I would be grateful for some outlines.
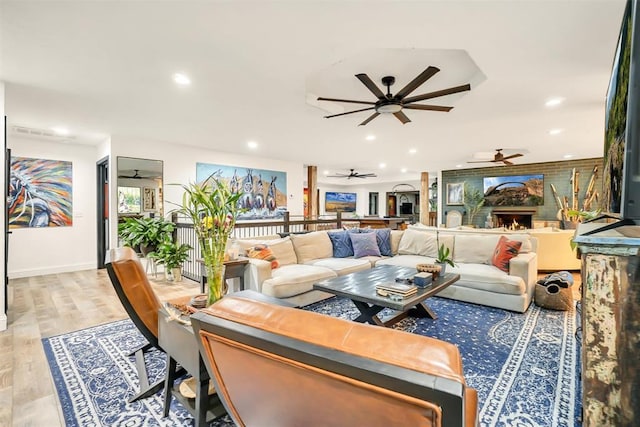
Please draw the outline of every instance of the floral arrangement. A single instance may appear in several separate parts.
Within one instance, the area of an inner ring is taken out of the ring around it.
[[[222,297],[224,293],[224,257],[227,241],[235,225],[237,217],[240,212],[238,205],[241,193],[233,193],[224,181],[222,181],[213,175],[201,183],[190,183],[182,186],[184,191],[182,203],[176,211],[177,212],[190,218],[197,236],[207,275],[208,290],[209,290],[207,305],[211,305]]]

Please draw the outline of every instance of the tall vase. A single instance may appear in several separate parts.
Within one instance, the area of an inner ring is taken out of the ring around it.
[[[225,266],[223,262],[210,265],[206,265],[208,291],[207,306],[211,305],[223,297],[226,290],[225,279],[224,280],[225,272]]]
[[[223,235],[215,235],[201,240],[200,244],[207,276],[208,292],[207,307],[222,298],[226,290],[226,286],[224,278],[225,272],[224,259],[224,255],[226,247],[227,236]]]

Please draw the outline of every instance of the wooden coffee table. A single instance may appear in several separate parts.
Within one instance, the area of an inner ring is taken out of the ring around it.
[[[423,302],[428,298],[435,295],[461,278],[458,274],[447,274],[432,281],[430,285],[423,288],[418,287],[417,293],[407,298],[399,300],[394,300],[389,297],[381,296],[376,293],[376,285],[381,283],[392,282],[397,278],[407,278],[412,277],[418,272],[413,268],[385,265],[331,279],[314,284],[313,288],[351,299],[361,314],[353,320],[357,322],[374,324],[388,327],[409,316],[437,318],[436,314]],[[384,319],[379,318],[377,314],[385,308],[389,308],[398,312],[393,315]]]

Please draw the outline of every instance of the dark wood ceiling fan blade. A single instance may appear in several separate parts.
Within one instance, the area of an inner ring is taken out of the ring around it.
[[[436,67],[430,66],[426,69],[419,75],[398,92],[396,93],[395,98],[402,99],[408,95],[424,83],[435,74],[441,70]]]
[[[483,163],[492,162],[496,162],[496,160],[488,160],[490,159],[486,160],[472,161],[467,161],[467,163]]]
[[[393,113],[395,117],[399,120],[404,124],[405,124],[412,121],[401,111],[397,111],[399,112]]]
[[[343,103],[353,103],[362,104],[373,105],[377,104],[375,102],[365,101],[350,100],[342,99],[320,97],[319,97],[318,96],[317,100],[322,101],[345,102]]]
[[[367,75],[368,74],[360,73],[362,74],[358,74],[354,75],[373,93],[378,99],[386,99],[385,95],[378,87]]]
[[[503,159],[501,161],[506,165],[513,165],[513,163],[507,160]]]
[[[362,126],[367,124],[381,114],[377,112],[375,112],[364,121],[358,125],[361,126]]]
[[[470,90],[471,88],[470,84],[467,84],[459,86],[453,87],[416,96],[403,99],[403,104],[406,104],[420,101],[448,95],[466,91]]]
[[[448,112],[452,109],[454,108],[452,107],[439,106],[431,105],[409,104],[411,105],[403,105],[403,109],[425,110],[433,111]]]
[[[520,153],[516,153],[502,158],[503,161],[509,159],[515,158],[523,156],[524,155]]]
[[[341,113],[327,116],[323,116],[326,118],[330,118],[355,113],[370,110],[372,110],[376,107],[369,107],[371,108],[367,108]]]

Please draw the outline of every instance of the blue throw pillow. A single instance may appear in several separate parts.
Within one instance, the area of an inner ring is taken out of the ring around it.
[[[354,254],[351,241],[347,232],[348,231],[339,231],[337,232],[328,232],[329,237],[331,241],[333,248],[333,257],[338,258],[343,258],[353,256]]]
[[[348,235],[351,240],[352,245],[355,257],[358,258],[368,256],[382,256],[379,250],[375,233],[349,233]]]
[[[378,247],[380,252],[382,256],[393,256],[391,245],[391,239],[390,234],[391,230],[388,228],[382,228],[380,229],[360,229],[360,233],[375,233]]]

